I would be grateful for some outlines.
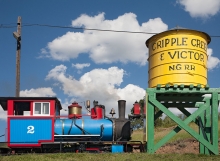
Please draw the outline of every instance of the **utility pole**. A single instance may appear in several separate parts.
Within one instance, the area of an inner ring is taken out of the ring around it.
[[[20,60],[21,44],[21,18],[19,15],[17,23],[17,32],[13,32],[13,35],[17,41],[16,57],[16,87],[15,96],[18,97],[19,97],[20,89]]]

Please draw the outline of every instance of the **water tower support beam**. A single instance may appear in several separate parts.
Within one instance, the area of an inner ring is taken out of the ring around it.
[[[218,147],[218,105],[220,98],[220,88],[208,88],[208,86],[202,89],[200,85],[196,86],[191,85],[186,87],[183,85],[170,87],[169,85],[166,85],[164,89],[159,86],[156,88],[149,88],[145,91],[147,92],[146,105],[147,110],[146,113],[147,126],[146,130],[147,138],[147,146],[146,148],[148,153],[152,154],[169,140],[182,129],[189,133],[193,137],[199,142],[200,154],[213,154],[218,155],[219,152]],[[154,121],[163,113],[172,119],[177,125],[174,129],[155,144],[154,141]],[[174,108],[174,107],[179,109],[179,110],[188,117],[184,121],[179,118],[167,108]],[[199,132],[190,127],[190,122],[195,122],[198,126]],[[196,110],[192,113],[188,112],[186,108],[195,108]],[[156,107],[160,110],[155,115],[155,107]],[[209,94],[209,97],[204,97],[205,94]]]

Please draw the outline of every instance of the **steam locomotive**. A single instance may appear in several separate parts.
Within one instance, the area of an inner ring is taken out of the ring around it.
[[[55,97],[0,97],[0,103],[2,107],[7,113],[7,120],[6,139],[7,145],[11,152],[85,152],[83,151],[92,152],[131,152],[136,143],[134,144],[131,140],[132,129],[130,120],[126,119],[125,116],[126,100],[118,100],[118,118],[110,118],[105,115],[105,106],[100,104],[96,101],[93,102],[93,106],[90,110],[90,101],[86,101],[86,108],[88,112],[86,115],[82,114],[82,107],[77,102],[73,102],[68,108],[68,116],[66,117],[59,114],[62,108],[60,101]],[[110,113],[112,116],[116,113],[113,108]],[[2,153],[7,149],[1,149]],[[142,143],[139,144],[143,147]]]

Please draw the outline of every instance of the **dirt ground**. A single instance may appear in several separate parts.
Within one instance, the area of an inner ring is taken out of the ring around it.
[[[195,154],[199,154],[199,142],[197,140],[193,139],[188,139],[186,140],[178,141],[174,143],[168,143],[163,146],[156,151],[156,154],[161,154],[172,153],[183,154],[190,153]],[[219,149],[220,147],[220,141],[219,143]]]

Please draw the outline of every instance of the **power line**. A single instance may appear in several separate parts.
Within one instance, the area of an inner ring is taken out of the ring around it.
[[[16,25],[18,23],[13,23],[15,22],[11,23],[3,24],[4,25],[12,25],[10,24]]]
[[[109,32],[118,32],[129,33],[133,33],[148,34],[159,34],[157,33],[141,32],[130,31],[118,30],[113,30],[99,29],[95,29],[87,28],[79,27],[63,26],[52,25],[42,24],[23,24],[22,27],[38,26],[45,27],[60,28],[69,29],[84,30],[100,31]],[[5,24],[0,24],[0,28],[13,28],[18,26],[5,26]]]
[[[68,29],[83,30],[99,31],[104,32],[110,32],[125,33],[140,34],[158,34],[158,33],[142,32],[130,31],[120,30],[100,29],[85,28],[81,27],[77,27],[65,26],[56,25],[40,24],[33,24],[25,23],[21,26],[24,27],[28,27],[35,26],[46,27],[57,28]],[[0,24],[0,28],[13,28],[17,27],[17,25],[11,26],[10,25],[10,24]],[[209,37],[218,38],[220,37],[219,35],[216,35],[212,36]],[[11,23],[11,24],[15,24],[16,23]]]
[[[22,26],[25,26],[23,27],[28,26],[42,26],[46,27],[61,28],[73,29],[82,30],[88,30],[97,31],[112,32],[117,32],[130,33],[134,33],[149,34],[159,34],[157,33],[141,32],[130,31],[118,30],[113,30],[99,29],[95,29],[87,28],[79,27],[63,26],[48,25],[46,24],[26,24]]]
[[[0,28],[14,28],[18,26],[7,26],[7,24],[0,24]]]

